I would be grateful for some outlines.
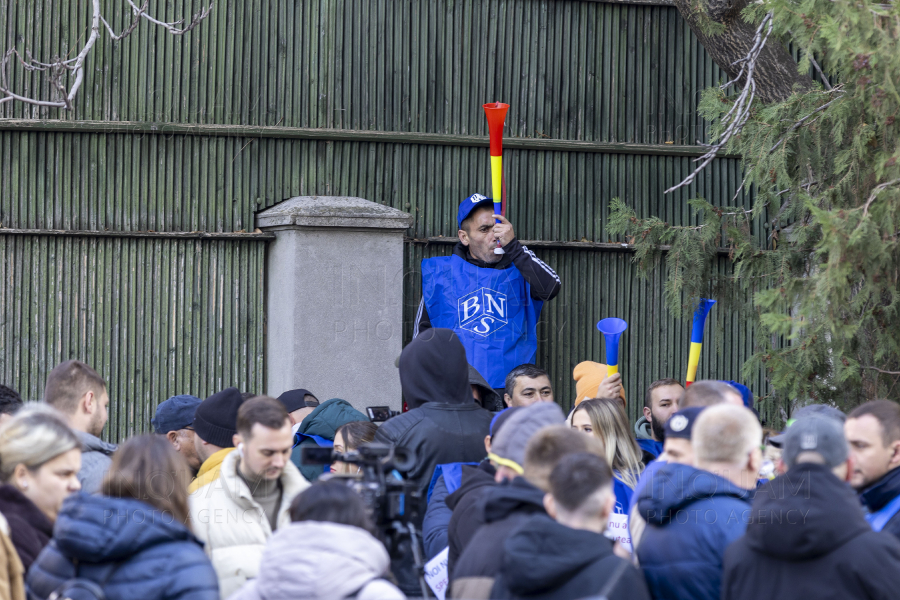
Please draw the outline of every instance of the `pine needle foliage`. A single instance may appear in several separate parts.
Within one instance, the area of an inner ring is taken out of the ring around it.
[[[900,126],[900,13],[899,5],[841,0],[767,0],[749,5],[741,17],[756,24],[772,11],[775,34],[801,50],[800,70],[808,71],[814,60],[835,84],[824,83],[806,92],[795,91],[786,101],[766,105],[755,102],[749,121],[727,147],[727,152],[743,156],[746,185],[756,191],[752,206],[716,207],[703,198],[689,201],[700,221],[696,226],[673,226],[653,216],[639,215],[619,198],[612,202],[609,231],[633,239],[640,270],[667,269],[666,301],[670,309],[680,314],[699,297],[715,297],[755,322],[757,351],[744,366],[745,377],[765,368],[774,396],[782,406],[798,401],[832,402],[846,408],[877,397],[900,398],[900,168],[897,143]],[[734,103],[735,90],[706,89],[698,109],[711,124],[711,143],[722,134],[721,120]],[[729,250],[734,269],[726,276],[718,275],[714,264],[720,246]],[[767,220],[767,236],[753,235],[762,217]]]

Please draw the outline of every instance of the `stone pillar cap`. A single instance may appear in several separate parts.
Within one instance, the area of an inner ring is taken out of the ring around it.
[[[357,197],[335,196],[297,196],[281,202],[256,215],[257,226],[261,229],[293,226],[302,227],[357,228],[405,230],[413,223],[413,216],[400,210]]]

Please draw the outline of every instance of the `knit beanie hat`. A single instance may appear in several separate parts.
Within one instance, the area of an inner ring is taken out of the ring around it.
[[[563,424],[565,417],[560,407],[556,403],[539,402],[527,407],[520,407],[513,411],[506,411],[511,413],[493,438],[490,452],[488,458],[499,465],[508,467],[520,475],[524,473],[524,464],[525,452],[528,442],[535,433],[544,427]]]
[[[239,408],[243,401],[240,391],[234,387],[229,387],[208,397],[197,408],[194,418],[193,425],[196,435],[206,442],[222,448],[229,448],[233,446],[233,437],[236,433],[236,421]]]
[[[586,399],[596,398],[600,384],[608,377],[608,369],[606,364],[599,363],[591,361],[585,361],[577,364],[573,371],[573,377],[576,383],[576,388],[577,396],[575,402],[576,406]],[[624,403],[626,399],[623,385],[620,395]]]

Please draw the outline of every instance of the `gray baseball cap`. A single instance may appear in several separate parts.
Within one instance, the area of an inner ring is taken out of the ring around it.
[[[842,426],[846,419],[846,415],[838,409],[824,404],[812,404],[800,408],[793,417],[788,422],[787,431],[791,427],[793,423],[802,418],[810,416],[819,416],[825,418],[829,418],[838,421]],[[769,438],[767,442],[778,448],[782,448],[786,437],[786,432]]]
[[[789,469],[795,465],[797,457],[803,452],[813,452],[818,454],[822,457],[829,468],[834,468],[847,460],[849,448],[845,438],[841,422],[835,419],[817,415],[810,415],[799,419],[793,423],[784,435],[782,458]]]

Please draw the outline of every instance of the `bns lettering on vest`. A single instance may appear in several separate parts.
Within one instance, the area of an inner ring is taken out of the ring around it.
[[[487,288],[483,287],[462,297],[458,301],[459,324],[460,328],[465,329],[482,336],[490,335],[508,324],[508,299],[506,294]]]

